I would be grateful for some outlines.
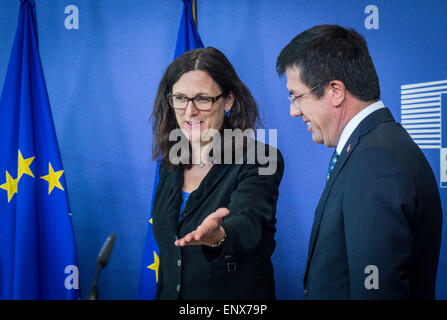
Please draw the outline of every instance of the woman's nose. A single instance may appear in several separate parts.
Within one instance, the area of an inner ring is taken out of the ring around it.
[[[190,100],[190,102],[189,100],[185,109],[185,113],[190,114],[197,114],[198,112],[198,111],[195,107],[195,105],[194,105],[192,100]]]

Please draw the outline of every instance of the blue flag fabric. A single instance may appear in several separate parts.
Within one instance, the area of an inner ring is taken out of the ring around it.
[[[159,251],[152,232],[152,219],[151,217],[147,233],[145,248],[143,255],[143,259],[140,276],[139,299],[149,300],[154,299],[156,292],[156,288],[158,280],[159,256]],[[182,54],[187,51],[198,48],[203,48],[204,46],[197,31],[192,12],[192,6],[193,0],[183,0],[184,4],[183,12],[179,28],[177,42],[174,57],[175,59]],[[152,194],[151,209],[159,179],[159,172],[160,162],[157,162]],[[152,211],[150,215],[152,218]]]
[[[37,25],[34,0],[21,0],[19,20],[2,93],[0,100],[0,299],[79,299],[79,284],[75,245],[64,175],[38,48]]]

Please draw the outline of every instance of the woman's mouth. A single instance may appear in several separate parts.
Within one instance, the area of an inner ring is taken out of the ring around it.
[[[200,128],[202,121],[185,121],[185,124],[188,129],[196,129]]]

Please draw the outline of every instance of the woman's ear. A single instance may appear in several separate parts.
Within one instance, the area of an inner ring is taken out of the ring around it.
[[[225,111],[230,111],[234,103],[234,95],[231,90],[225,99]]]

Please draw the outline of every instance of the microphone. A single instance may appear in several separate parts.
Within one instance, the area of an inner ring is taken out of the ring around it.
[[[98,256],[97,261],[98,266],[94,279],[88,298],[90,300],[97,300],[98,298],[98,292],[97,283],[101,269],[105,267],[108,263],[114,244],[116,237],[115,233],[112,233],[106,240]]]

